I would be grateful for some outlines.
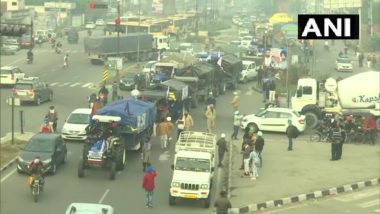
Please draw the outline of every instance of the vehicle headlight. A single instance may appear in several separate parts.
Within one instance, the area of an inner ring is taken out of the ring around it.
[[[18,161],[21,162],[19,163],[26,162],[25,160],[20,157],[18,157]]]
[[[201,184],[200,187],[200,189],[208,189],[209,185],[207,184]]]
[[[52,160],[51,158],[41,161],[45,164],[49,164]]]
[[[174,187],[180,187],[180,183],[178,182],[172,182],[171,186]]]

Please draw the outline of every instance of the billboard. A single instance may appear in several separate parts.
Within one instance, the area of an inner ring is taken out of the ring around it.
[[[333,9],[350,8],[358,8],[362,7],[362,0],[324,0],[323,5],[325,9]]]
[[[157,15],[163,15],[163,0],[153,0],[152,3],[152,14]]]

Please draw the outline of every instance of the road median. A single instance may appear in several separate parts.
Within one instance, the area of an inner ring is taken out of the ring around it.
[[[35,134],[31,132],[27,132],[23,134],[19,133],[15,133],[14,136],[14,141],[12,145],[11,134],[12,133],[8,133],[5,137],[1,138],[0,151],[0,165],[1,171],[3,171],[11,165],[16,161],[16,158],[19,154],[21,150],[25,145],[28,140]]]

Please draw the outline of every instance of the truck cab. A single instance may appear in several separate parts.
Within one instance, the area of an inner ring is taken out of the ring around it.
[[[210,204],[212,184],[215,164],[216,135],[209,133],[188,131],[184,131],[180,135],[175,148],[176,151],[173,166],[172,164],[173,174],[171,185],[169,192],[169,204],[174,205],[179,198],[195,200],[203,200],[205,208],[208,208]]]
[[[155,46],[157,50],[163,50],[163,51],[171,49],[170,48],[170,41],[168,36],[158,35],[154,36],[153,35],[154,42],[154,46]]]

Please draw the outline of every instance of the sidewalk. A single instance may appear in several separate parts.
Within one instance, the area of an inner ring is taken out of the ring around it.
[[[26,141],[30,139],[35,133],[31,132],[25,132],[22,134],[19,132],[15,132],[14,135],[14,139],[17,140]],[[0,142],[2,144],[8,142],[10,142],[12,138],[12,134],[11,133],[7,133],[4,137],[1,137]]]
[[[243,171],[239,169],[242,162],[242,155],[240,154],[241,140],[234,142],[232,158],[231,188],[230,192],[231,196],[231,202],[234,208],[241,208],[253,204],[257,204],[272,200],[276,200],[292,196],[335,187],[355,182],[365,181],[369,179],[380,178],[380,169],[379,160],[380,148],[379,144],[373,145],[366,145],[344,144],[343,149],[342,159],[338,161],[330,161],[331,155],[330,151],[331,146],[327,143],[314,143],[308,142],[308,135],[302,135],[294,141],[294,151],[287,151],[287,139],[284,134],[271,134],[271,138],[266,137],[266,133],[264,133],[265,144],[263,152],[263,168],[259,170],[259,177],[256,181],[249,178],[242,177]]]

